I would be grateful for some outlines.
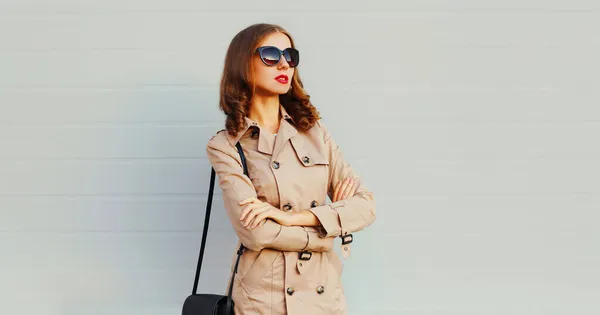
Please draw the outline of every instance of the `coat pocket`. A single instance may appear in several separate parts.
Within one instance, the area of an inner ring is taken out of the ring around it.
[[[255,290],[261,288],[268,288],[271,282],[266,280],[265,276],[272,268],[274,262],[277,257],[277,252],[269,249],[262,249],[258,254],[245,273],[239,277],[240,283],[243,289],[249,294]]]

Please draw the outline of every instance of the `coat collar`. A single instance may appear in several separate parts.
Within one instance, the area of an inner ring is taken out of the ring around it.
[[[281,103],[279,106],[281,120],[277,138],[276,137],[275,150],[282,144],[294,135],[297,134],[297,129],[293,125],[294,121],[290,115],[287,112]],[[231,145],[234,146],[251,127],[256,127],[260,129],[259,124],[246,116],[244,116],[245,123],[245,127],[241,130],[238,133],[235,137],[226,132],[227,137]],[[263,136],[259,136],[259,151],[265,153],[272,154],[272,146],[268,144]],[[280,139],[284,141],[283,143],[280,140]]]

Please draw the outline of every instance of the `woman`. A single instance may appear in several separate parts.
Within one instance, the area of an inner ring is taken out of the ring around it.
[[[226,115],[226,127],[210,139],[206,147],[209,160],[218,176],[227,214],[241,242],[245,247],[233,285],[232,295],[236,315],[257,314],[347,314],[346,301],[341,283],[342,263],[333,249],[334,238],[342,237],[342,254],[348,258],[352,234],[372,224],[375,218],[375,204],[372,194],[360,182],[322,122],[315,107],[311,104],[298,74],[299,54],[289,33],[279,26],[268,24],[255,24],[243,30],[234,37],[227,51],[220,89],[220,107]],[[239,141],[247,160],[248,176],[244,175],[240,157],[235,146]],[[332,203],[324,204],[328,195]]]

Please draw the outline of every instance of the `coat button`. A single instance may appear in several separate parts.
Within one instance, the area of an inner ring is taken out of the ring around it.
[[[310,163],[310,158],[306,156],[305,155],[302,159],[303,163],[307,164]]]
[[[316,290],[316,291],[318,294],[322,294],[324,291],[324,286],[318,286]]]
[[[291,203],[287,203],[283,206],[283,210],[288,211],[292,209],[292,207]]]
[[[315,200],[312,201],[310,206],[314,208],[314,207],[318,206],[318,202]]]
[[[280,163],[276,161],[272,163],[272,167],[275,169],[278,169],[280,167]]]
[[[288,295],[292,295],[294,293],[294,289],[292,287],[288,287],[286,291]]]

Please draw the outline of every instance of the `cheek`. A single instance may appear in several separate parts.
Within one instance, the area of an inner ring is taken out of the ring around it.
[[[256,84],[259,86],[263,87],[267,86],[271,84],[274,77],[269,68],[268,68],[263,65],[258,65],[260,66],[256,68],[255,75]]]

